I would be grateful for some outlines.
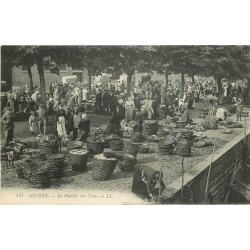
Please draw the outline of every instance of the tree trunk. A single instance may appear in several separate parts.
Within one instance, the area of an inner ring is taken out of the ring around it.
[[[39,58],[37,61],[37,67],[39,75],[40,80],[40,84],[41,98],[43,104],[45,105],[46,103],[46,92],[45,79],[44,75],[43,62],[43,58]]]
[[[192,75],[192,84],[195,84],[194,75]]]
[[[88,71],[88,78],[89,76],[88,82],[89,94],[91,92],[91,88],[92,86],[91,85],[92,73],[90,69]]]
[[[222,78],[218,78],[220,77],[216,78],[218,87],[218,104],[223,104],[224,103],[223,100],[223,94],[222,81],[221,83]]]
[[[30,90],[32,94],[33,92],[33,81],[31,69],[31,65],[26,65],[28,73],[29,80]]]
[[[168,86],[168,74],[165,74],[166,84],[167,88]]]
[[[129,72],[127,76],[127,97],[131,96],[130,95],[131,89],[131,84],[132,80],[133,72]]]
[[[185,74],[183,73],[181,73],[181,95],[183,99],[184,92],[185,78]]]

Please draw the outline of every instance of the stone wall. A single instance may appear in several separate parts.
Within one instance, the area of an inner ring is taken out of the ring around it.
[[[182,189],[182,179],[181,177],[167,186],[162,195],[163,197],[164,203],[193,204],[202,204],[206,203],[219,204],[223,204],[227,193],[227,186],[236,172],[240,173],[241,169],[245,164],[247,146],[249,151],[250,139],[250,130],[247,131],[246,143],[244,143],[245,136],[244,132],[215,152],[211,168],[210,167],[212,156],[211,155],[188,171],[184,173],[184,184]],[[205,197],[208,174],[209,174],[209,178],[207,192],[207,200]],[[210,168],[210,175],[209,173]]]

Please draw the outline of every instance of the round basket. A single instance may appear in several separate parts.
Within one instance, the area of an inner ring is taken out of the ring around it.
[[[163,155],[168,155],[172,153],[174,149],[174,141],[162,141],[158,143],[158,149],[160,154]]]
[[[110,147],[112,151],[122,151],[124,145],[124,141],[122,139],[118,138],[119,139],[115,139],[111,140],[109,144],[110,144]]]
[[[48,161],[50,168],[50,172],[52,180],[53,179],[59,179],[59,178],[63,177],[64,171],[64,166],[65,168],[64,161],[65,158],[63,154],[58,154],[56,155],[51,155],[48,157]]]
[[[170,135],[174,136],[175,138],[177,135],[178,134],[183,130],[179,128],[175,128],[177,129],[172,129],[174,130],[170,131]]]
[[[184,128],[186,126],[186,122],[181,121],[177,121],[176,126],[177,124],[177,128]]]
[[[114,158],[102,158],[97,155],[94,158],[94,160],[92,176],[94,180],[102,181],[109,180],[111,176],[112,175],[118,161]]]
[[[182,131],[181,129],[180,136],[180,137],[186,139],[190,141],[192,141],[193,135],[193,131],[188,129],[183,129]]]
[[[59,145],[57,144],[44,143],[40,143],[40,147],[41,151],[42,152],[46,154],[58,154],[59,152]]]
[[[68,141],[67,148],[68,151],[74,149],[81,149],[83,146],[83,142],[79,141],[70,141],[69,143]]]
[[[34,188],[46,188],[50,186],[51,184],[51,179],[50,170],[46,163],[42,162],[35,162],[37,163],[33,163],[33,167],[29,175],[29,181]]]
[[[137,144],[132,142],[128,142],[124,144],[123,151],[124,154],[128,154],[136,156],[137,155],[139,151],[139,146],[141,146]]]
[[[96,142],[89,140],[87,140],[87,148],[90,154],[95,155],[95,154],[99,154],[103,153],[105,146],[105,142],[101,142],[97,141]]]
[[[143,131],[146,135],[150,136],[151,135],[156,135],[158,130],[158,122],[154,120],[145,120],[143,126]]]
[[[132,142],[138,143],[142,142],[143,138],[143,136],[139,133],[135,133],[130,137],[132,138],[130,138]]]
[[[209,117],[205,119],[203,123],[204,128],[210,130],[214,130],[218,128],[218,120],[216,118],[212,117],[213,118]]]
[[[70,162],[72,167],[72,170],[79,171],[85,171],[87,167],[88,155],[88,151],[81,149],[73,149],[75,150],[70,150],[69,155]]]
[[[135,164],[136,166],[136,157],[132,155],[128,154],[124,154],[123,161],[124,162],[119,162],[118,164],[120,169],[123,171],[133,171],[134,169]]]
[[[192,144],[187,140],[183,138],[182,138],[177,141],[177,147],[176,151],[177,155],[187,157],[191,155],[191,148]]]

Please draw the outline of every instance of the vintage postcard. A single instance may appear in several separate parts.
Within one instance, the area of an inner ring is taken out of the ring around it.
[[[1,181],[0,204],[124,204],[129,205],[172,204],[250,204],[250,128],[250,46],[197,45],[99,46],[46,46],[30,45],[16,46],[2,45],[1,50]]]

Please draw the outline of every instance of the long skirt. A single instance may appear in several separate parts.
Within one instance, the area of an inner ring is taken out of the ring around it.
[[[65,136],[67,135],[65,123],[65,119],[62,115],[60,118],[59,116],[59,121],[57,123],[57,131],[59,136]]]

